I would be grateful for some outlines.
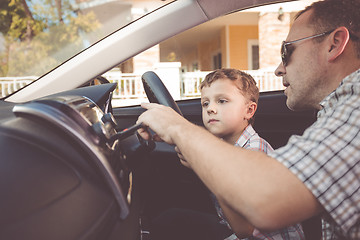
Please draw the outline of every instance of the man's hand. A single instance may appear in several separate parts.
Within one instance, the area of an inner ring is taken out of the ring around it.
[[[146,140],[152,139],[156,141],[164,141],[170,144],[175,144],[173,138],[176,134],[177,129],[181,129],[181,127],[185,125],[190,123],[171,108],[161,105],[153,103],[142,103],[141,106],[148,110],[139,116],[137,123],[141,123],[144,127],[138,130],[138,134]],[[152,137],[147,128],[151,128],[156,134]]]

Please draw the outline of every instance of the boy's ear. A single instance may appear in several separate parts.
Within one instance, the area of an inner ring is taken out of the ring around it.
[[[250,101],[252,102],[249,102],[247,110],[248,119],[250,119],[255,114],[257,107],[257,103]]]
[[[343,53],[345,48],[346,47],[349,40],[350,35],[348,29],[345,27],[339,27],[332,32],[329,39],[330,43],[328,49],[329,54],[328,55],[328,61],[331,62],[333,61]]]

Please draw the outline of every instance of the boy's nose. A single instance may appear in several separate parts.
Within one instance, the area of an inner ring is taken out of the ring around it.
[[[216,109],[213,105],[209,105],[207,109],[208,114],[212,114],[216,113]]]

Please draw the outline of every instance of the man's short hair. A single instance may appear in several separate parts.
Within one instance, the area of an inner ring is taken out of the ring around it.
[[[309,23],[311,27],[315,29],[316,33],[320,33],[328,31],[344,26],[349,30],[350,34],[350,38],[353,42],[357,53],[357,56],[360,60],[360,0],[325,0],[321,1],[315,2],[298,13],[295,18],[296,19],[305,12],[311,10],[313,11],[309,19]],[[313,40],[321,41],[322,38],[318,38]]]

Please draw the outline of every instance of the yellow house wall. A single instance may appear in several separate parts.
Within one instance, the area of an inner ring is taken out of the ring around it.
[[[258,39],[258,26],[242,26],[229,26],[229,53],[230,67],[239,69],[244,70],[248,70],[248,52],[247,43],[248,39]]]
[[[230,67],[244,70],[248,69],[248,56],[247,41],[250,39],[258,39],[259,36],[258,31],[258,26],[250,25],[246,26],[238,25],[240,26],[233,25],[231,26],[223,27],[219,33],[213,35],[211,39],[210,38],[197,44],[197,49],[186,53],[182,53],[181,59],[182,65],[187,67],[188,71],[193,71],[192,66],[193,63],[197,62],[200,71],[209,71],[213,70],[213,66],[212,59],[214,55],[220,52],[222,53],[222,67]],[[229,46],[226,46],[228,42]]]

